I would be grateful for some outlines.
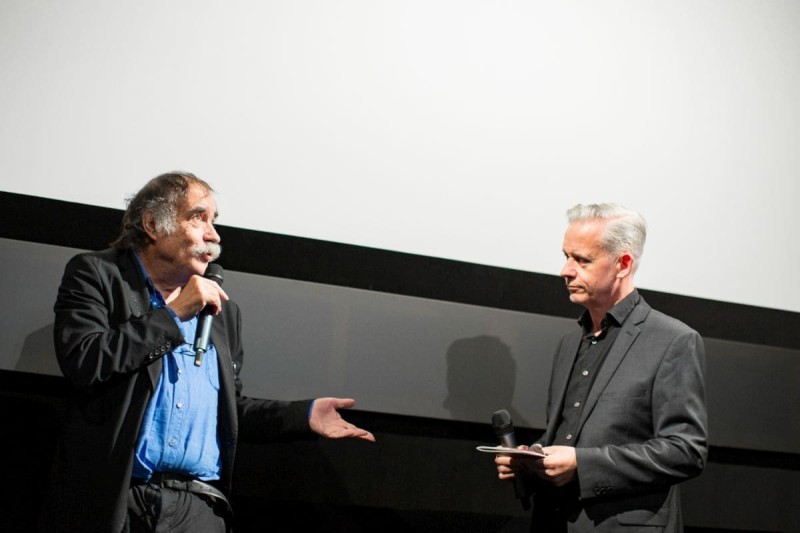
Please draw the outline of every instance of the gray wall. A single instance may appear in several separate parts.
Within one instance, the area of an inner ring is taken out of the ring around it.
[[[552,354],[560,337],[576,325],[573,320],[269,277],[227,271],[225,289],[243,308],[246,357],[245,390],[250,396],[289,399],[331,395],[355,397],[359,409],[373,412],[487,423],[495,409],[510,408],[515,425],[543,429],[546,393]],[[706,338],[708,401],[712,445],[789,453],[800,451],[800,355],[796,350]],[[3,307],[0,343],[10,348],[0,358],[0,368],[58,375],[52,348],[52,306],[64,264],[78,250],[0,238],[0,251],[6,259],[0,267],[3,291],[15,305]]]

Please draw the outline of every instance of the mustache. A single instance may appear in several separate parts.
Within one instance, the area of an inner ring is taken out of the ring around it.
[[[218,259],[221,254],[222,250],[220,245],[216,243],[204,243],[206,244],[193,246],[190,253],[195,257],[200,257],[210,255],[212,261]]]

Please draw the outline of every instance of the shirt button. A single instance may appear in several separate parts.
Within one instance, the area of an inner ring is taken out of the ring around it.
[[[168,444],[170,447],[174,447],[176,446],[176,442],[175,439],[170,439],[168,443]]]
[[[592,345],[595,345],[597,342],[596,338],[595,340],[594,338],[591,342]]]
[[[180,409],[183,407],[183,403],[181,402],[177,402],[176,405],[177,408]]]
[[[572,434],[567,434],[566,437],[567,440],[572,440],[573,437]]]
[[[587,376],[589,375],[589,371],[588,370],[584,370],[582,373],[583,376]]]
[[[580,407],[580,402],[575,402],[574,405],[575,408]]]

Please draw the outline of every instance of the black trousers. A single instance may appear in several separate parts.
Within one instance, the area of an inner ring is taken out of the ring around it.
[[[228,533],[231,529],[227,507],[213,498],[185,491],[167,488],[152,484],[142,484],[131,486],[128,496],[128,516],[125,533]]]

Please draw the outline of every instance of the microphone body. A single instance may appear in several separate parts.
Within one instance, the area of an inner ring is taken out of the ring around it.
[[[498,410],[492,416],[492,424],[496,435],[499,439],[502,446],[509,448],[517,448],[513,425],[510,414],[505,410]],[[521,502],[523,509],[526,511],[530,509],[530,503],[529,496],[525,487],[523,479],[519,476],[515,476],[513,480],[514,485],[515,495]]]
[[[195,354],[194,365],[199,367],[202,363],[203,354],[208,350],[208,347],[213,317],[207,309],[204,309],[199,316],[194,344]],[[204,277],[213,281],[221,286],[223,282],[223,268],[216,263],[208,264]]]

